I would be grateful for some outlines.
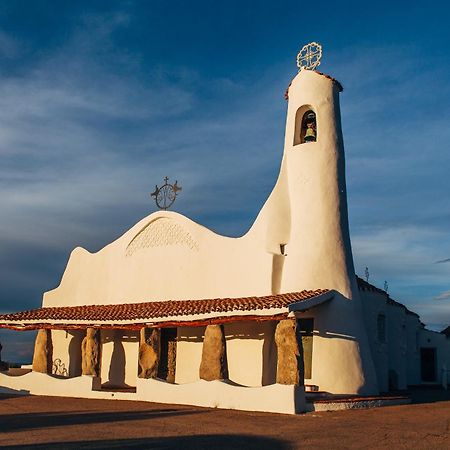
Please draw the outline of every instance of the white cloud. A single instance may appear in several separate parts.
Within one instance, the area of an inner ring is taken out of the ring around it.
[[[442,301],[443,300],[450,300],[450,289],[449,291],[445,291],[434,297],[434,300]]]

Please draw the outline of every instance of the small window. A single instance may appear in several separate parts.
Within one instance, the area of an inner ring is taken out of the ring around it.
[[[304,113],[302,120],[301,135],[301,143],[305,143],[316,142],[317,138],[317,130],[316,115],[313,110],[309,110]]]
[[[383,343],[386,342],[386,319],[384,314],[379,314],[377,318],[377,337],[378,341]]]

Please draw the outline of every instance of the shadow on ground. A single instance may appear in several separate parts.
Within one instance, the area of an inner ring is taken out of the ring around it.
[[[43,449],[50,450],[63,449],[67,450],[102,449],[168,449],[199,450],[206,449],[223,450],[230,449],[286,450],[292,449],[289,444],[280,440],[266,437],[242,435],[196,435],[192,436],[160,437],[151,438],[90,441],[60,442],[29,445],[15,445],[1,447],[5,449],[32,449],[36,450]]]
[[[16,390],[0,386],[0,400],[2,400],[6,398],[11,398],[17,396],[23,396],[30,395],[29,391],[27,390]]]
[[[24,396],[29,395],[27,391],[21,391],[24,393],[20,393],[20,391],[16,391],[13,393],[0,393],[0,401],[3,400],[9,399],[16,398],[19,396]]]
[[[413,404],[422,404],[438,402],[445,401],[450,401],[450,389],[446,390],[439,386],[429,386],[427,387],[422,386],[418,387],[409,387],[409,394],[411,397]]]
[[[133,411],[93,412],[54,412],[49,413],[41,412],[37,413],[7,414],[0,416],[0,433],[19,431],[48,427],[52,427],[100,423],[108,423],[126,421],[146,420],[156,418],[203,413],[206,412],[199,410],[177,409],[151,409],[153,410]]]

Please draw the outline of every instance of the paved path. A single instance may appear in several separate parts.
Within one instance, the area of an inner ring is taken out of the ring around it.
[[[2,396],[0,400],[0,447],[15,449],[35,448],[42,449],[111,449],[138,448],[194,450],[205,449],[334,449],[362,448],[369,449],[450,449],[450,401],[446,401],[363,410],[311,413],[297,416],[212,409],[150,403],[107,400],[95,400],[49,397],[12,397]]]

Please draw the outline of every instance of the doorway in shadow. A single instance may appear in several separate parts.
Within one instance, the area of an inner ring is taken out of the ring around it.
[[[421,364],[421,376],[422,382],[437,382],[436,371],[437,363],[436,352],[436,348],[433,348],[420,348]]]
[[[163,328],[161,331],[161,338],[160,361],[158,368],[158,378],[165,380],[168,382],[173,383],[175,382],[176,365],[177,337],[177,328]]]

